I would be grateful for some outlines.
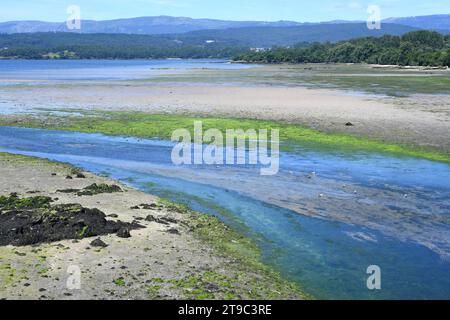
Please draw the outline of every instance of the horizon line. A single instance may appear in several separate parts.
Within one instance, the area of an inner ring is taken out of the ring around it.
[[[90,19],[81,19],[81,21],[104,22],[111,21],[136,19],[165,17],[172,18],[198,20],[226,21],[233,22],[265,22],[269,23],[284,22],[289,22],[303,24],[314,24],[336,22],[340,21],[347,22],[363,22],[366,20],[350,20],[335,18],[337,19],[318,21],[306,21],[302,22],[294,20],[234,20],[228,19],[206,18],[194,18],[186,16],[157,15],[155,16],[139,16],[118,18],[106,19],[102,20]],[[408,16],[390,17],[381,20],[383,21],[391,19],[408,18],[424,17],[439,16],[450,16],[450,13],[443,14],[438,12],[438,14],[420,15],[412,16]],[[43,20],[35,19],[31,20],[12,20],[0,21],[0,23],[17,22],[32,22],[55,23],[65,23],[65,21],[57,21]]]

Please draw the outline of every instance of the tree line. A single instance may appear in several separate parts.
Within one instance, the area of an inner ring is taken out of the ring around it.
[[[450,66],[450,35],[445,36],[437,32],[424,30],[407,33],[402,36],[395,36],[385,35],[379,38],[371,37],[361,38],[335,43],[313,43],[311,44],[301,43],[291,48],[275,47],[269,50],[257,51],[249,51],[243,54],[236,55],[232,60],[241,61],[263,63],[360,63],[388,65],[415,66]]]
[[[244,51],[243,49],[229,47],[213,47],[191,46],[167,48],[168,47],[114,47],[90,45],[92,46],[71,46],[52,48],[48,49],[44,48],[36,48],[28,47],[0,49],[0,58],[7,59],[34,59],[38,60],[45,59],[137,59],[156,59],[173,58],[196,59],[214,58],[218,59],[231,57]]]
[[[174,58],[229,58],[244,52],[249,48],[236,45],[231,45],[220,43],[207,43],[198,39],[179,40],[164,36],[113,34],[87,34],[65,33],[39,33],[17,34],[0,34],[0,58],[13,59],[151,59]]]

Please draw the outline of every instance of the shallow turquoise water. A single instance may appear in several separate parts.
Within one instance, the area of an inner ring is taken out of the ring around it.
[[[435,298],[450,299],[450,168],[447,164],[408,158],[398,158],[387,155],[363,153],[344,154],[338,151],[325,151],[312,148],[301,148],[281,155],[281,170],[277,176],[262,178],[257,167],[245,166],[192,166],[176,167],[171,164],[170,153],[173,145],[169,142],[56,131],[0,127],[0,150],[68,162],[95,173],[105,173],[132,186],[188,205],[194,209],[217,216],[254,239],[263,250],[264,260],[287,277],[302,284],[307,291],[319,298],[338,299],[398,299],[402,298],[425,299]],[[379,265],[382,271],[382,291],[369,291],[366,286],[366,270],[369,265]]]

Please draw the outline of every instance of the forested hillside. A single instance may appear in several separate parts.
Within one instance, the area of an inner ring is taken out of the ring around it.
[[[216,30],[217,38],[208,38],[215,33],[194,32],[181,35],[147,35],[101,34],[50,33],[40,33],[0,35],[0,58],[7,59],[150,59],[173,58],[231,58],[252,62],[275,63],[332,62],[440,66],[449,64],[450,48],[450,37],[433,31],[417,31],[406,33],[401,36],[389,35],[358,38],[337,42],[322,42],[309,39],[322,39],[309,34],[291,33],[279,34],[278,41],[266,39],[277,38],[280,29],[262,28],[268,32],[258,36],[266,41],[278,43],[293,42],[297,39],[297,45],[274,47],[269,50],[251,50],[246,37],[250,37],[249,29],[237,38],[230,36],[241,29],[225,30],[230,38],[222,39],[220,30]],[[282,28],[292,32],[292,27]]]
[[[0,57],[4,58],[39,59],[144,59],[171,58],[228,58],[245,51],[249,48],[228,43],[208,43],[200,39],[192,39],[188,41],[180,41],[176,37],[164,36],[134,35],[118,34],[86,34],[64,33],[27,33],[23,34],[0,35]]]
[[[262,47],[269,48],[273,46],[292,46],[300,42],[335,42],[363,37],[379,37],[385,35],[395,35],[399,36],[419,29],[407,26],[392,24],[384,24],[380,30],[369,30],[366,23],[333,23],[331,24],[320,24],[284,27],[251,27],[221,30],[205,30],[192,32],[182,35],[181,39],[187,40],[191,41],[195,39],[213,39],[218,42],[235,43],[251,47]]]
[[[364,63],[390,65],[417,66],[450,66],[450,35],[444,36],[436,32],[422,30],[408,33],[402,36],[392,36],[388,35],[378,38],[373,37],[353,39],[353,40],[339,42],[334,44],[328,43],[300,44],[293,48],[275,48],[261,52],[256,52],[250,51],[244,54],[236,56],[233,60],[238,60],[250,62],[269,63],[324,63],[328,62],[341,63]]]

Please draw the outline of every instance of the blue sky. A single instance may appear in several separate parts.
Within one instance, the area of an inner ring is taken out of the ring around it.
[[[21,20],[65,21],[67,16],[66,9],[68,5],[78,5],[81,9],[82,19],[89,19],[100,20],[144,16],[165,15],[237,20],[262,20],[271,21],[282,20],[309,21],[313,22],[339,19],[354,20],[366,20],[368,15],[366,12],[368,5],[373,4],[381,7],[382,18],[446,13],[450,13],[450,0],[444,0],[305,0],[184,0],[47,0],[0,0],[0,21]]]

